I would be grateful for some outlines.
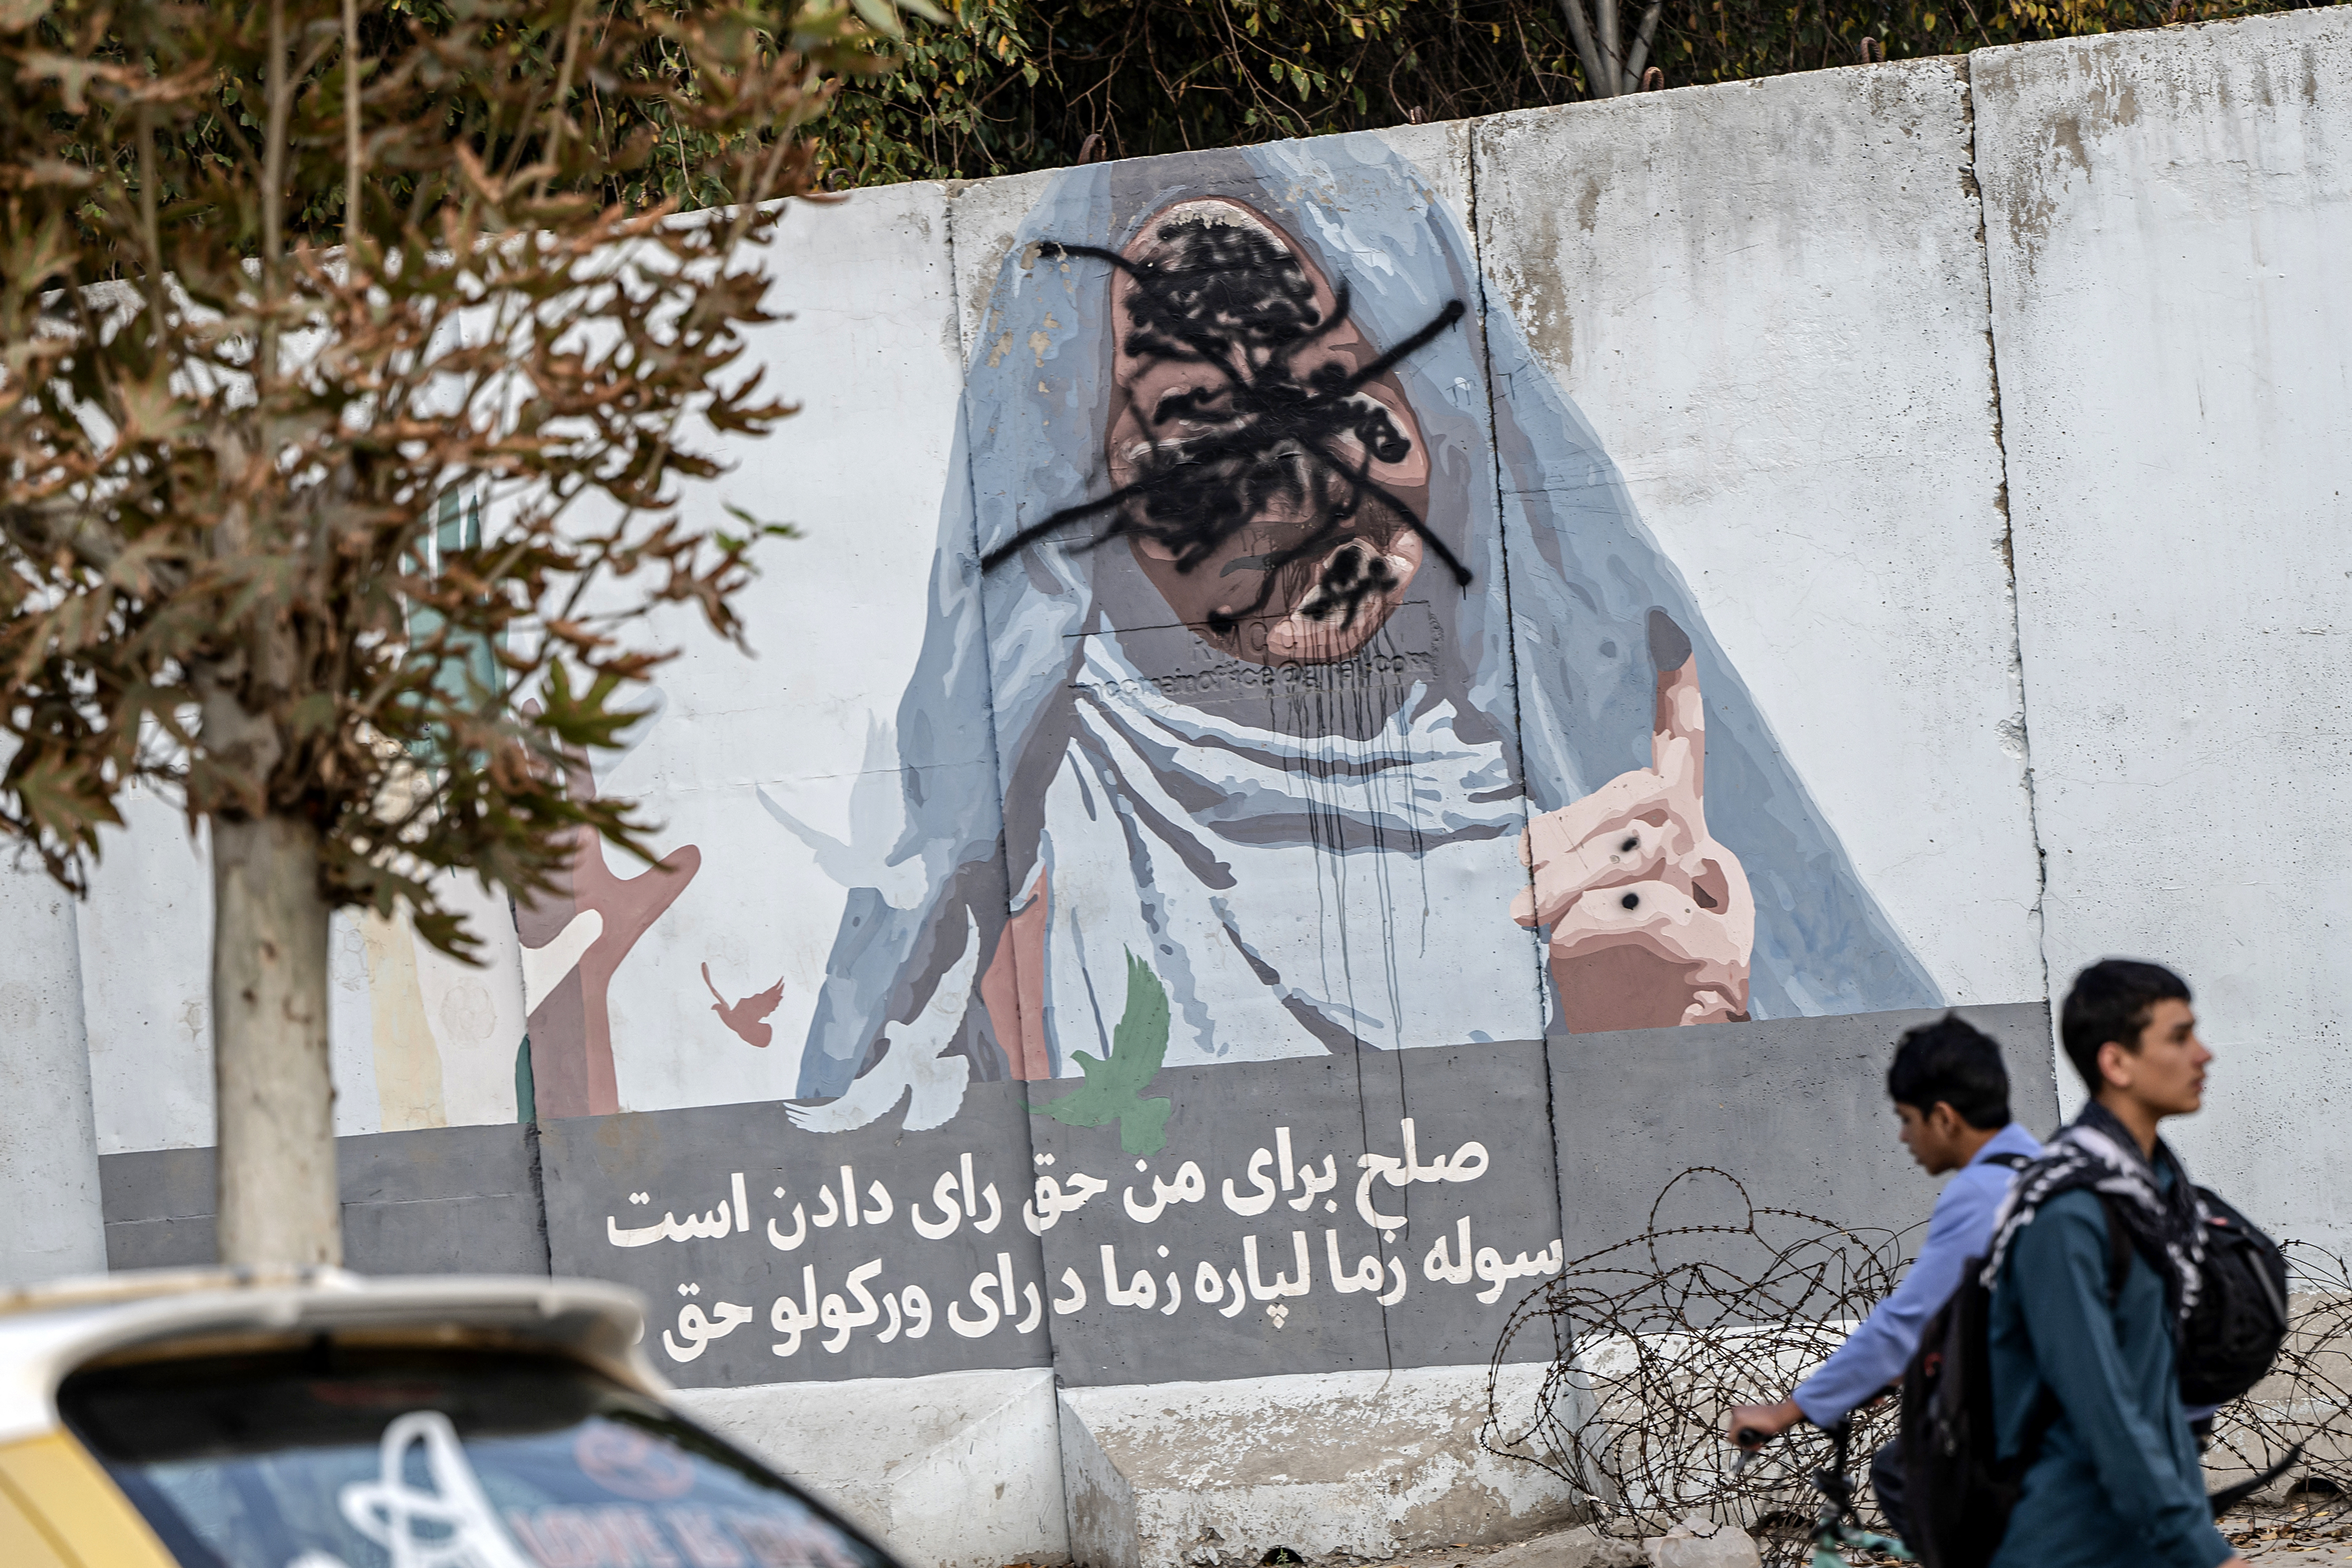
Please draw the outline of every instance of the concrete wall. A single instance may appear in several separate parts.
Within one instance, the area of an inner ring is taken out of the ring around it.
[[[803,523],[748,595],[754,661],[679,628],[656,713],[582,783],[651,803],[666,871],[616,866],[512,921],[486,900],[487,968],[444,968],[395,924],[340,932],[334,1032],[354,1259],[374,1267],[545,1267],[629,1281],[655,1301],[655,1357],[706,1416],[814,1478],[924,1565],[1061,1557],[1151,1568],[1511,1536],[1560,1518],[1568,1495],[1475,1449],[1490,1349],[1512,1302],[1584,1253],[1640,1229],[1659,1184],[1691,1164],[1729,1169],[1759,1201],[1894,1228],[1926,1213],[1934,1189],[1895,1152],[1875,1076],[1896,1032],[1954,1005],[2003,1042],[2024,1119],[2045,1128],[2074,1090],[2051,1059],[2047,1000],[2087,958],[2129,951],[2183,967],[2219,1053],[2210,1110],[2181,1136],[2193,1167],[2282,1234],[2344,1245],[2327,1115],[2343,1024],[2345,645],[2345,257],[2352,251],[2352,26],[2325,12],[1657,94],[1458,124],[960,184],[896,186],[793,215],[757,357],[808,409],[696,501]],[[52,998],[14,1051],[58,1100],[40,1135],[102,1160],[107,1256],[118,1265],[199,1256],[208,1232],[203,859],[165,809],[140,800],[80,914],[11,891]],[[980,557],[1132,477],[1143,416],[1193,372],[1118,323],[1160,307],[1103,259],[1212,241],[1208,275],[1267,312],[1348,313],[1313,353],[1378,370],[1346,419],[1237,447],[1372,440],[1381,490],[1228,630],[1291,531],[1223,542],[1192,574],[1159,564],[1213,506],[1171,489],[1153,540],[1040,538],[987,574]],[[96,1256],[94,1216],[59,1197],[71,1162],[6,1165],[15,1208]],[[94,1142],[73,1130],[72,1039],[86,1029]],[[1379,1437],[1403,1411],[1428,1442]],[[1562,889],[1614,854],[1590,897]]]
[[[2135,34],[1974,57],[1978,146],[2009,470],[2052,975],[2115,952],[2175,963],[2196,986],[2204,1036],[2217,1054],[2208,1110],[2178,1136],[2193,1169],[2279,1230],[2344,1251],[2352,1234],[2336,1111],[2352,1000],[2352,789],[2344,763],[2352,743],[2352,14],[2336,7],[2266,23]]]
[[[0,870],[0,950],[8,955],[0,972],[0,1285],[22,1285],[58,1276],[100,1271],[106,1266],[100,1163],[91,1107],[91,1060],[80,1002],[82,956],[71,900],[37,873],[16,867]]]
[[[1732,661],[1766,696],[1775,732],[1893,921],[1952,1003],[2025,1001],[2045,994],[2033,909],[2038,893],[2002,493],[2002,458],[1985,318],[1981,214],[1970,181],[1969,72],[1954,58],[1776,78],[1724,88],[1501,117],[1479,127],[1481,246],[1493,296],[1526,330],[1528,359],[1552,370],[1623,468],[1643,519],[1682,569]]]

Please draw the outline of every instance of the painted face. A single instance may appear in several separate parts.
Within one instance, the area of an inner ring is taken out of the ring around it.
[[[1364,646],[1402,602],[1423,561],[1430,465],[1421,429],[1394,372],[1363,376],[1383,351],[1364,337],[1329,282],[1293,238],[1262,215],[1235,200],[1210,199],[1179,203],[1156,213],[1128,248],[1112,287],[1116,402],[1105,442],[1114,484],[1136,488],[1121,517],[1135,560],[1178,619],[1234,657],[1265,664],[1341,661]]]

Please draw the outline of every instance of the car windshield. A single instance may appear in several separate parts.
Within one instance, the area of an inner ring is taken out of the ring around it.
[[[887,1556],[752,1460],[672,1415],[664,1407],[567,1360],[529,1355],[344,1348],[322,1340],[307,1351],[154,1362],[82,1372],[64,1383],[58,1403],[67,1421],[103,1463],[184,1568],[897,1568]]]

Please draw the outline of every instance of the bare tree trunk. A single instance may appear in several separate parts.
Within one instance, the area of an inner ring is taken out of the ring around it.
[[[267,816],[253,820],[212,819],[211,840],[215,898],[213,1010],[217,1126],[219,1258],[228,1265],[340,1264],[341,1250],[329,1058],[329,909],[318,891],[319,838],[311,826],[296,818]]]
[[[1636,40],[1630,53],[1622,46],[1622,16],[1617,0],[1592,0],[1593,16],[1586,16],[1586,0],[1559,0],[1591,93],[1597,98],[1609,98],[1636,91],[1663,8],[1663,0],[1649,0],[1640,23]]]
[[[1598,95],[1612,97],[1622,93],[1622,70],[1624,57],[1621,37],[1619,11],[1615,0],[1592,0],[1596,35],[1601,58],[1601,79],[1607,85],[1594,89]]]
[[[1559,0],[1584,71],[1588,89],[1596,97],[1615,96],[1614,87],[1602,53],[1585,12],[1584,0]]]
[[[1655,31],[1663,8],[1663,0],[1652,0],[1640,24],[1636,39],[1626,62],[1623,82],[1626,93],[1638,91]]]

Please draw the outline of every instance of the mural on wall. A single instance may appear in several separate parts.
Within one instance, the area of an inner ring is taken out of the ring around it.
[[[563,889],[517,913],[514,1005],[495,1028],[530,1149],[551,1268],[635,1285],[659,1305],[648,1351],[678,1381],[708,1386],[1049,1364],[1068,1385],[1486,1363],[1509,1308],[1622,1206],[1588,1167],[1590,1064],[1822,1051],[1944,997],[1857,872],[1683,577],[1723,565],[1664,553],[1590,426],[1493,297],[1446,198],[1378,137],[1098,166],[901,203],[958,202],[954,244],[867,221],[893,272],[814,340],[850,356],[871,322],[943,427],[960,375],[953,436],[885,473],[817,464],[845,484],[754,614],[783,658],[687,647],[627,752],[572,770],[573,787],[638,797],[661,828],[659,867],[621,867],[587,841]],[[450,1007],[373,946],[339,1026],[414,1124],[469,1119],[402,1041]],[[788,437],[736,453],[747,493],[812,467]],[[1794,622],[1809,647],[1843,654],[1815,620]],[[963,363],[955,363],[958,298],[972,304]],[[1405,140],[1452,157],[1435,130]]]
[[[1465,310],[1481,293],[1466,238],[1408,163],[1352,147],[1344,163],[1298,144],[1063,174],[1022,223],[1001,268],[965,388],[966,461],[944,504],[934,619],[898,719],[907,826],[887,858],[922,867],[919,896],[852,889],[800,1068],[804,1125],[853,1126],[911,1100],[908,1126],[933,1125],[966,1080],[1071,1077],[1110,1058],[1128,953],[1146,961],[1169,992],[1168,1066],[1932,1005],[1938,990],[1874,904],[1590,434],[1558,389],[1525,374],[1497,385],[1490,419],[1481,335],[1515,332],[1507,318]],[[999,789],[936,789],[926,744],[976,710],[993,716]]]
[[[664,1370],[706,1386],[1044,1363],[1072,1384],[1483,1363],[1513,1301],[1568,1258],[1547,1046],[1647,1030],[1930,1007],[1940,993],[1875,903],[1582,420],[1545,374],[1488,374],[1517,329],[1491,308],[1457,223],[1409,163],[1360,138],[1076,170],[1056,177],[1012,232],[971,353],[919,648],[892,725],[869,722],[841,837],[756,783],[735,798],[791,836],[842,892],[790,1100],[680,1107],[609,1120],[542,1120],[551,1257],[556,1268],[625,1279],[662,1303]],[[719,905],[687,908],[658,966],[714,1056],[789,1051],[772,1018],[813,981],[808,959],[702,958]],[[557,910],[525,929],[536,949],[583,917]]]
[[[684,845],[632,876],[623,876],[607,864],[607,847],[593,831],[583,828],[572,863],[550,894],[517,904],[514,916],[520,937],[523,988],[529,1010],[528,1060],[535,1112],[542,1117],[603,1115],[620,1110],[608,1002],[610,980],[645,932],[670,909],[701,868],[699,847]],[[593,798],[598,786],[586,758],[575,755],[566,764],[567,789]],[[639,743],[661,715],[658,701],[627,733],[628,750]]]

